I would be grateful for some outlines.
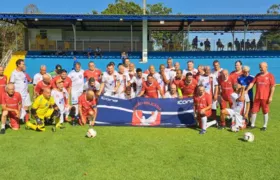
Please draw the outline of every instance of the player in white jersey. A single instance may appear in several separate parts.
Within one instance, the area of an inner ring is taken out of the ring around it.
[[[170,78],[171,82],[174,81],[175,78],[177,74],[177,71],[180,70],[180,63],[178,62],[177,61],[174,65],[174,69],[171,69],[169,73]]]
[[[82,68],[81,70],[81,66],[80,62],[76,62],[74,70],[70,71],[70,73],[68,75],[72,82],[71,95],[71,101],[74,108],[75,106],[75,116],[78,116],[78,99],[83,92],[84,80],[84,71]]]
[[[124,92],[124,93],[119,94],[118,97],[119,99],[128,100],[132,99],[136,97],[134,92],[131,91],[131,87],[126,87],[125,91]]]
[[[167,65],[165,69],[165,72],[169,74],[170,74],[170,72],[175,70],[175,67],[173,66],[173,62],[172,58],[168,58],[167,61]]]
[[[134,92],[137,97],[140,92],[141,92],[143,84],[147,79],[147,74],[144,74],[142,71],[142,69],[138,68],[136,70],[136,76],[132,77],[131,82],[132,89],[132,93]]]
[[[248,94],[245,94],[245,87],[240,85],[241,84],[235,84],[233,87],[234,91],[231,95],[231,97],[233,104],[231,109],[229,108],[223,109],[221,115],[221,119],[224,120],[226,116],[230,116],[230,117],[232,120],[232,126],[234,126],[238,129],[242,129],[246,128],[246,123],[245,119],[249,118],[248,117],[249,112],[250,108],[250,100]]]
[[[149,68],[149,72],[151,76],[152,74],[152,76],[159,84],[164,94],[168,89],[168,85],[170,81],[170,77],[168,73],[167,75],[165,72],[165,67],[162,63],[160,66],[160,73],[157,73],[155,70],[154,66],[152,64]]]
[[[223,69],[223,68],[220,67],[220,64],[218,60],[214,60],[216,61],[213,61],[213,68],[211,74],[213,82],[212,85],[213,96],[212,107],[212,118],[215,119],[217,118],[216,112],[217,108],[218,100],[217,102],[218,96],[218,79]]]
[[[107,66],[107,71],[103,73],[102,78],[101,84],[100,87],[100,91],[96,94],[99,96],[104,92],[105,97],[106,96],[115,96],[117,89],[117,85],[116,87],[118,73],[114,71],[114,65],[111,63],[110,62]]]
[[[187,73],[192,73],[193,76],[195,76],[198,71],[198,70],[194,68],[194,62],[192,61],[188,61],[187,64],[187,69],[184,69],[183,72],[183,76],[186,76]]]
[[[15,91],[19,93],[21,93],[20,94],[22,98],[22,108],[20,118],[26,122],[29,120],[29,106],[31,106],[31,102],[29,93],[28,88],[28,81],[26,75],[23,71],[25,70],[25,65],[24,60],[20,59],[16,61],[16,68],[12,73],[10,79],[10,83],[13,83],[15,86]]]
[[[83,87],[84,92],[87,91],[91,90],[92,91],[95,93],[98,93],[100,90],[100,83],[92,77],[84,84],[84,89]]]
[[[205,89],[205,93],[206,92],[210,95],[212,96],[213,95],[212,90],[212,83],[213,83],[211,75],[211,70],[209,66],[205,66],[204,69],[204,74],[199,76],[197,80],[198,80],[198,85],[203,85]]]
[[[126,88],[126,87],[130,86],[131,83],[130,82],[131,80],[129,75],[127,74],[129,73],[125,73],[125,69],[123,65],[119,65],[119,72],[118,72],[116,84],[117,88],[117,96],[118,96],[124,93]]]
[[[63,81],[60,79],[59,78],[56,82],[56,87],[58,88],[54,88],[51,93],[51,95],[54,99],[55,101],[55,103],[58,107],[60,112],[60,124],[62,124],[64,123],[64,119],[67,120],[68,118],[69,113],[70,109],[69,95],[67,91],[63,86]]]
[[[47,69],[45,65],[41,65],[40,68],[40,72],[35,74],[33,80],[33,87],[34,85],[33,92],[33,97],[36,98],[35,87],[38,83],[39,82],[43,80],[43,75],[46,74],[50,76],[51,79],[51,75],[47,73]]]
[[[177,88],[175,84],[171,84],[170,89],[171,90],[165,93],[165,98],[178,98],[179,97],[177,92]]]
[[[130,62],[129,58],[126,58],[124,61],[124,65],[123,63],[124,68],[124,72],[127,73],[128,73],[129,69]]]

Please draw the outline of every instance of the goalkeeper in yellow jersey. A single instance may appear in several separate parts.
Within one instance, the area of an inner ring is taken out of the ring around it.
[[[55,127],[51,128],[54,132],[57,128],[62,128],[62,127],[59,121],[60,113],[58,106],[56,105],[53,97],[51,97],[51,91],[49,88],[45,88],[42,95],[38,96],[35,100],[32,106],[31,111],[32,116],[36,119],[36,123],[26,122],[26,127],[34,130],[41,131],[45,131],[45,124],[55,124]]]

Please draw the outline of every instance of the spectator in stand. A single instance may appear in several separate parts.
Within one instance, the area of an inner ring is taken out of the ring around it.
[[[4,74],[4,67],[0,66],[0,106],[2,103],[2,96],[3,96],[5,92],[5,88],[7,84],[7,78]]]
[[[87,54],[88,58],[92,57],[90,56],[93,55],[93,51],[91,47],[90,45],[87,50]]]
[[[125,62],[124,63],[125,59],[128,59],[129,58],[127,53],[124,51],[121,53],[121,58],[123,65]]]
[[[210,51],[211,47],[211,44],[209,40],[208,41],[208,37],[204,43],[205,49],[205,51]]]
[[[160,96],[164,98],[164,94],[160,86],[156,80],[155,80],[151,74],[147,76],[147,81],[144,82],[142,88],[141,92],[138,95],[138,97],[140,97],[144,95],[144,97],[149,98],[159,98],[159,93],[160,95]]]
[[[175,84],[171,84],[170,89],[170,91],[167,91],[165,94],[165,98],[178,98],[179,97],[177,92],[177,88]]]
[[[1,127],[0,134],[5,134],[5,131],[6,121],[8,117],[10,120],[10,127],[14,130],[18,130],[20,127],[20,116],[22,108],[22,99],[20,93],[16,92],[15,91],[15,85],[11,83],[9,83],[6,87],[6,91],[2,96],[2,108]]]
[[[62,71],[61,69],[61,74],[52,79],[52,82],[51,82],[53,90],[55,88],[57,88],[56,83],[58,79],[61,79],[63,81],[63,85],[64,87],[67,91],[70,96],[71,94],[72,85],[72,81],[67,75],[67,71],[63,69]]]
[[[194,68],[194,62],[192,61],[188,61],[187,64],[187,69],[184,69],[183,72],[183,76],[186,76],[187,73],[191,73],[194,77],[198,71],[198,70]]]
[[[185,80],[180,82],[179,87],[182,93],[182,94],[183,97],[180,98],[188,98],[192,97],[196,94],[195,93],[197,85],[197,81],[193,78],[192,72],[191,74],[190,72],[186,74],[186,76]]]
[[[64,55],[65,55],[65,53],[60,46],[59,48],[58,46],[58,49],[56,53],[57,56]]]
[[[236,38],[234,42],[236,50],[239,51],[241,50],[240,43],[238,39]]]
[[[235,70],[230,73],[230,75],[234,82],[234,84],[238,83],[238,78],[241,74],[242,76],[243,71],[242,73],[242,61],[239,60],[235,62]]]
[[[101,76],[102,72],[98,69],[95,66],[94,62],[90,61],[88,64],[88,70],[85,70],[84,73],[84,77],[87,82],[88,80],[88,79],[92,77],[96,80],[100,82],[101,80]]]
[[[49,73],[53,79],[55,77],[58,75],[59,75],[60,71],[61,69],[62,71],[62,66],[58,64],[55,66],[55,70]]]
[[[35,87],[34,90],[33,100],[34,99],[43,93],[43,90],[46,88],[51,89],[51,79],[49,75],[45,74],[43,76],[43,80],[39,81]]]
[[[95,50],[95,54],[94,52],[95,56],[95,58],[96,60],[97,56],[101,57],[99,58],[102,59],[102,49],[99,47],[98,46]]]

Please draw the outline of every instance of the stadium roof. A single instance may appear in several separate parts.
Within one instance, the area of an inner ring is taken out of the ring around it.
[[[176,31],[187,30],[190,24],[190,31],[199,31],[208,32],[223,31],[227,32],[232,30],[237,31],[244,31],[244,25],[248,23],[248,31],[264,31],[274,29],[278,30],[280,27],[280,15],[258,14],[223,14],[209,15],[203,14],[195,15],[197,14],[183,15],[98,15],[76,14],[31,14],[9,13],[0,13],[0,20],[2,20],[13,23],[19,21],[24,24],[28,28],[51,29],[57,29],[72,30],[72,23],[76,24],[77,31],[83,30],[84,31],[131,31],[131,24],[133,27],[133,31],[142,31],[142,21],[147,19],[149,30],[159,30]]]

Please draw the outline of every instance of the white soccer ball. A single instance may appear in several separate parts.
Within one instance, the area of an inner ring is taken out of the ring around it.
[[[94,129],[90,128],[90,130],[89,128],[86,134],[86,135],[88,138],[92,138],[96,137],[97,133]]]
[[[244,135],[243,139],[245,140],[243,141],[252,142],[254,141],[254,135],[250,132],[246,132]]]
[[[231,131],[234,132],[239,132],[240,128],[239,130],[239,127],[238,127],[234,125],[235,126],[231,126]]]

